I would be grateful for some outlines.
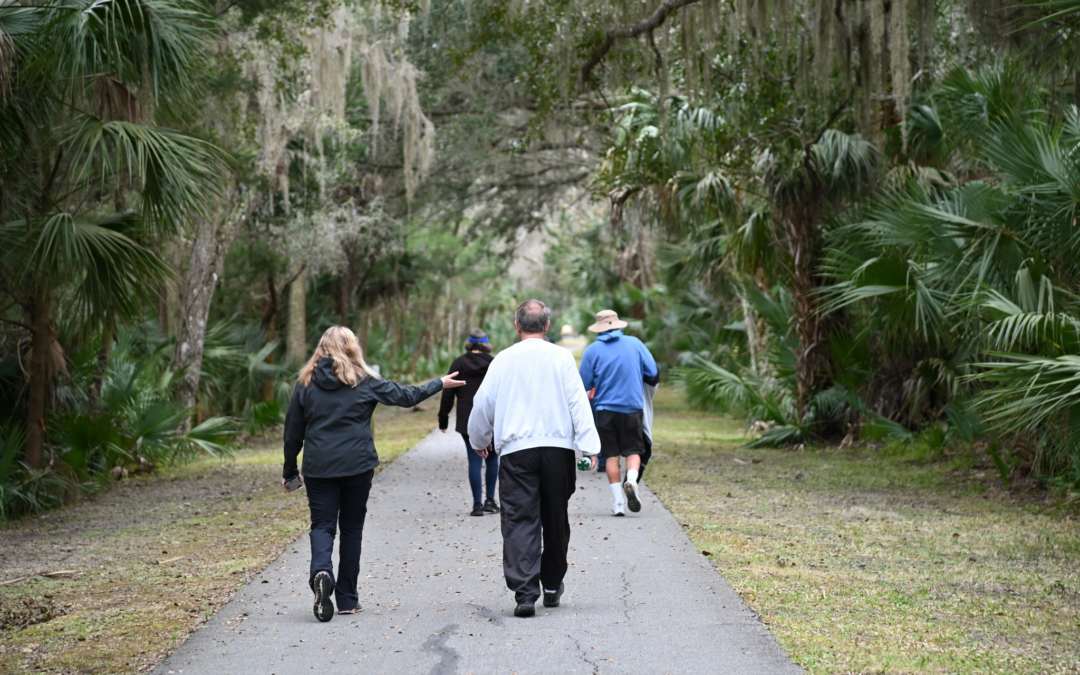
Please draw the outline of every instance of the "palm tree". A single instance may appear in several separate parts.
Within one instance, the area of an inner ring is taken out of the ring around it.
[[[8,300],[0,319],[28,331],[25,463],[34,470],[42,466],[45,439],[45,417],[50,386],[66,359],[56,337],[59,319],[84,335],[100,330],[112,331],[119,320],[135,317],[158,281],[170,273],[153,246],[199,213],[216,185],[224,157],[208,142],[149,122],[146,114],[161,110],[165,119],[177,119],[198,94],[190,84],[208,46],[215,22],[200,6],[185,0],[116,0],[104,3],[85,0],[61,0],[41,6],[7,3],[0,10],[0,291]]]

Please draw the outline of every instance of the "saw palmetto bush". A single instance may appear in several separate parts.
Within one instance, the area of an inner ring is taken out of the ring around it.
[[[86,342],[69,352],[65,372],[59,376],[52,393],[52,412],[48,429],[50,465],[36,471],[21,460],[21,450],[27,435],[21,423],[10,420],[0,431],[0,520],[45,510],[85,493],[94,491],[123,476],[187,460],[201,452],[219,456],[231,453],[228,443],[237,426],[230,417],[212,417],[184,432],[178,428],[189,412],[176,405],[170,385],[173,375],[168,369],[169,344],[142,327],[120,329],[109,353],[104,357],[94,342]]]
[[[835,231],[824,271],[832,282],[826,289],[828,311],[844,312],[853,332],[871,345],[873,374],[860,392],[870,409],[910,428],[943,422],[957,427],[976,410],[992,431],[1022,453],[1030,450],[1033,467],[1041,474],[1080,480],[1080,447],[1075,440],[1071,419],[1080,402],[1075,385],[1077,355],[1075,291],[1080,280],[1080,235],[1075,227],[1080,205],[1080,125],[1074,105],[1054,116],[1038,105],[1040,94],[1014,65],[998,64],[973,73],[955,69],[909,119],[912,151],[935,161],[936,166],[908,165],[894,168],[888,192]]]

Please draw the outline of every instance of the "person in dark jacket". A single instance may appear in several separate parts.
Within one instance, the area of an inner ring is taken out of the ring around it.
[[[313,355],[300,372],[285,420],[283,484],[299,475],[306,486],[311,518],[310,544],[311,556],[309,583],[315,594],[314,614],[319,621],[329,621],[334,613],[333,594],[339,613],[350,614],[358,611],[358,580],[362,535],[374,470],[379,463],[371,428],[371,417],[377,404],[412,407],[443,389],[458,387],[466,383],[453,379],[457,372],[419,386],[406,386],[379,377],[365,362],[356,336],[348,328],[333,326],[324,333]],[[338,572],[335,580],[332,563],[335,534],[339,528],[341,533]],[[301,448],[304,452],[302,472],[296,463]]]
[[[498,513],[499,509],[494,499],[496,482],[499,470],[499,460],[497,455],[491,454],[484,460],[471,445],[467,431],[468,421],[473,408],[473,399],[482,382],[492,360],[490,338],[481,330],[474,328],[464,346],[465,353],[452,362],[450,372],[459,372],[465,384],[462,388],[443,390],[438,418],[440,430],[445,434],[449,423],[449,414],[457,398],[456,430],[461,434],[466,448],[469,466],[468,472],[473,501],[472,516],[482,516],[486,513]],[[481,480],[482,466],[486,460],[486,500],[481,504],[482,485]]]

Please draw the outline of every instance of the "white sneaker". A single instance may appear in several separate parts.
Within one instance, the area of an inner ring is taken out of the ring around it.
[[[620,502],[614,502],[611,508],[612,515],[620,517],[625,516],[625,507],[624,503]]]
[[[623,485],[623,490],[627,498],[627,504],[631,512],[638,513],[641,509],[641,503],[637,492],[638,488],[636,483],[631,481],[626,481]]]

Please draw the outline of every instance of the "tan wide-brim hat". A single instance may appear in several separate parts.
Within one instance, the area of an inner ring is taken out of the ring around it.
[[[627,327],[628,323],[619,319],[617,313],[612,310],[602,310],[596,314],[597,321],[587,329],[591,332],[599,333]]]

